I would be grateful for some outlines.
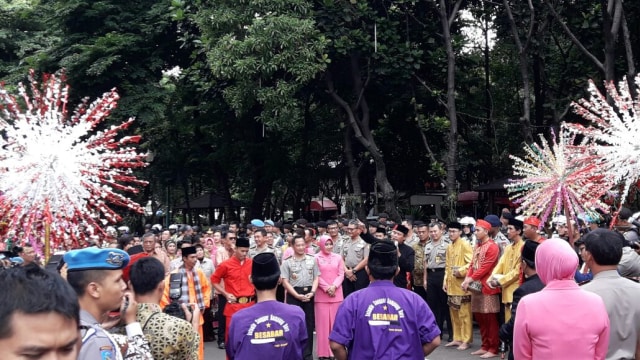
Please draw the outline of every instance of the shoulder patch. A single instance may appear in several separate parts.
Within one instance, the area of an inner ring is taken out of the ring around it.
[[[113,351],[111,347],[109,347],[109,350],[106,350],[104,346],[103,348],[100,349],[100,359],[103,360],[114,360],[115,358]]]

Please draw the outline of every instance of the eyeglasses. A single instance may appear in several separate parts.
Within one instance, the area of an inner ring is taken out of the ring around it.
[[[235,240],[238,238],[236,237],[229,237],[228,240]]]

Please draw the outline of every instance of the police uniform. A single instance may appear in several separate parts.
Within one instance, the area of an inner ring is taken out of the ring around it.
[[[283,261],[281,268],[281,277],[287,280],[296,292],[301,295],[305,295],[311,293],[315,295],[315,289],[313,289],[313,284],[320,274],[318,266],[314,256],[305,254],[303,259],[297,259],[295,255]],[[305,321],[307,328],[307,342],[304,349],[304,359],[312,359],[313,345],[313,330],[315,326],[314,302],[312,296],[310,301],[306,302],[302,302],[295,298],[291,294],[287,294],[286,303],[299,306],[305,312]]]
[[[345,267],[353,270],[356,277],[356,281],[351,281],[345,276],[343,283],[343,293],[345,298],[353,292],[364,288],[369,285],[369,279],[364,268],[355,271],[355,267],[365,258],[368,257],[369,251],[369,247],[365,241],[360,237],[355,241],[350,238],[344,242],[342,251]]]
[[[335,241],[332,237],[333,245],[333,253],[339,254],[339,255],[343,256],[343,247],[346,242],[350,240],[349,236],[345,235],[338,235],[337,239]]]
[[[450,243],[449,239],[442,236],[437,243],[430,241],[425,247],[425,253],[424,257],[425,263],[425,273],[427,281],[426,289],[426,299],[427,303],[435,315],[436,321],[441,331],[446,320],[447,326],[449,333],[449,338],[453,338],[453,334],[448,304],[448,297],[446,293],[443,289],[446,264],[446,251]]]
[[[258,246],[254,244],[254,245],[250,247],[247,256],[250,258],[254,258],[257,254],[265,252],[275,253],[275,248],[272,246],[267,245],[261,249],[257,247]]]
[[[127,337],[116,334],[112,334],[103,329],[98,320],[86,310],[81,309],[80,316],[80,328],[82,340],[82,345],[78,356],[78,360],[120,359],[153,360],[148,340],[144,337],[140,323],[136,322],[131,323],[126,326]],[[64,255],[64,260],[67,265],[69,273],[78,271],[95,270],[116,270],[123,269],[130,261],[129,255],[121,249],[101,249],[93,247],[70,251]]]

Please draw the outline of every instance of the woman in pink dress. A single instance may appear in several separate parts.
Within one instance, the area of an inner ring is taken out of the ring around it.
[[[320,272],[318,289],[314,299],[315,320],[315,324],[317,340],[317,354],[320,359],[328,359],[333,357],[329,344],[328,338],[333,326],[337,310],[343,300],[342,286],[342,282],[344,278],[344,266],[342,257],[340,255],[333,253],[333,242],[330,236],[324,235],[318,238],[317,243],[320,248],[320,252],[315,255]]]

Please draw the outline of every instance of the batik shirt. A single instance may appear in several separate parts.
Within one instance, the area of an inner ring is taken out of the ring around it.
[[[189,322],[167,314],[163,313],[159,305],[150,303],[143,303],[138,304],[137,319],[143,327],[143,333],[150,343],[151,347],[151,351],[155,359],[178,360],[197,360],[199,347],[200,338],[198,333]]]

